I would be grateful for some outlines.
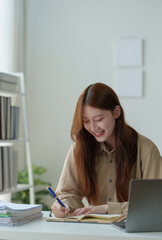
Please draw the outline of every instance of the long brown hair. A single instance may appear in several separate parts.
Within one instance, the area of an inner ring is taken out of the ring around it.
[[[102,83],[97,83],[91,85],[86,88],[80,96],[77,103],[73,120],[71,131],[71,137],[76,143],[74,154],[77,171],[81,186],[84,193],[89,202],[97,203],[97,175],[95,169],[95,156],[97,152],[99,144],[96,140],[84,127],[82,117],[83,106],[88,105],[96,108],[108,110],[113,111],[118,104],[121,109],[120,117],[116,119],[115,130],[115,148],[116,146],[115,155],[116,177],[116,191],[117,197],[119,202],[128,201],[128,192],[129,184],[131,177],[131,169],[136,160],[137,154],[137,139],[138,135],[136,131],[125,122],[124,113],[119,100],[115,92],[108,86]]]

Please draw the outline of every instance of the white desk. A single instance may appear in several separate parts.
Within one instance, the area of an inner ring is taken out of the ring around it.
[[[21,226],[15,227],[0,227],[0,239],[24,240],[130,240],[153,240],[162,239],[162,232],[148,233],[125,233],[111,226],[112,225],[102,224],[70,223],[46,222],[46,218],[48,217],[49,212],[43,212],[43,218],[39,220],[28,223]]]

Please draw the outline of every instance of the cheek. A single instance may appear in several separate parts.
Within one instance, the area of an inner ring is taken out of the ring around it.
[[[88,128],[89,130],[88,124],[83,124],[84,128],[88,131],[89,131]]]
[[[103,123],[102,126],[102,128],[107,129],[114,129],[115,125],[115,120],[113,119],[112,121],[108,121]]]
[[[108,124],[105,122],[100,122],[97,124],[98,128],[104,129],[107,128]]]
[[[106,122],[102,122],[98,124],[99,129],[100,128],[104,128],[103,129],[107,127],[107,123]]]

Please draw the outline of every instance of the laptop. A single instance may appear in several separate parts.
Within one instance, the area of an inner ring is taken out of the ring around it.
[[[125,221],[111,223],[111,225],[116,227],[126,232],[158,232],[162,231],[162,179],[132,179],[130,184],[129,195],[129,202],[127,218]]]

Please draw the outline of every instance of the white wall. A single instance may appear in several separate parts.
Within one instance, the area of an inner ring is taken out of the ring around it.
[[[15,65],[16,65],[15,58],[15,35],[14,31],[15,27],[15,1],[11,0],[0,0],[0,12],[1,10],[0,19],[0,33],[1,31],[0,38],[0,71],[14,71]]]
[[[25,57],[25,71],[26,75],[29,118],[32,158],[33,162],[47,167],[48,171],[45,178],[56,186],[58,181],[66,154],[71,142],[69,134],[75,106],[78,97],[84,88],[92,82],[103,82],[113,87],[115,67],[113,65],[114,43],[117,38],[122,37],[139,37],[144,39],[144,62],[143,69],[145,73],[144,84],[144,97],[140,98],[130,98],[120,99],[125,111],[127,122],[141,133],[150,138],[156,143],[162,155],[162,106],[161,102],[162,82],[162,13],[161,15],[162,4],[162,0],[50,0],[27,0],[25,8],[26,23],[25,26]]]

